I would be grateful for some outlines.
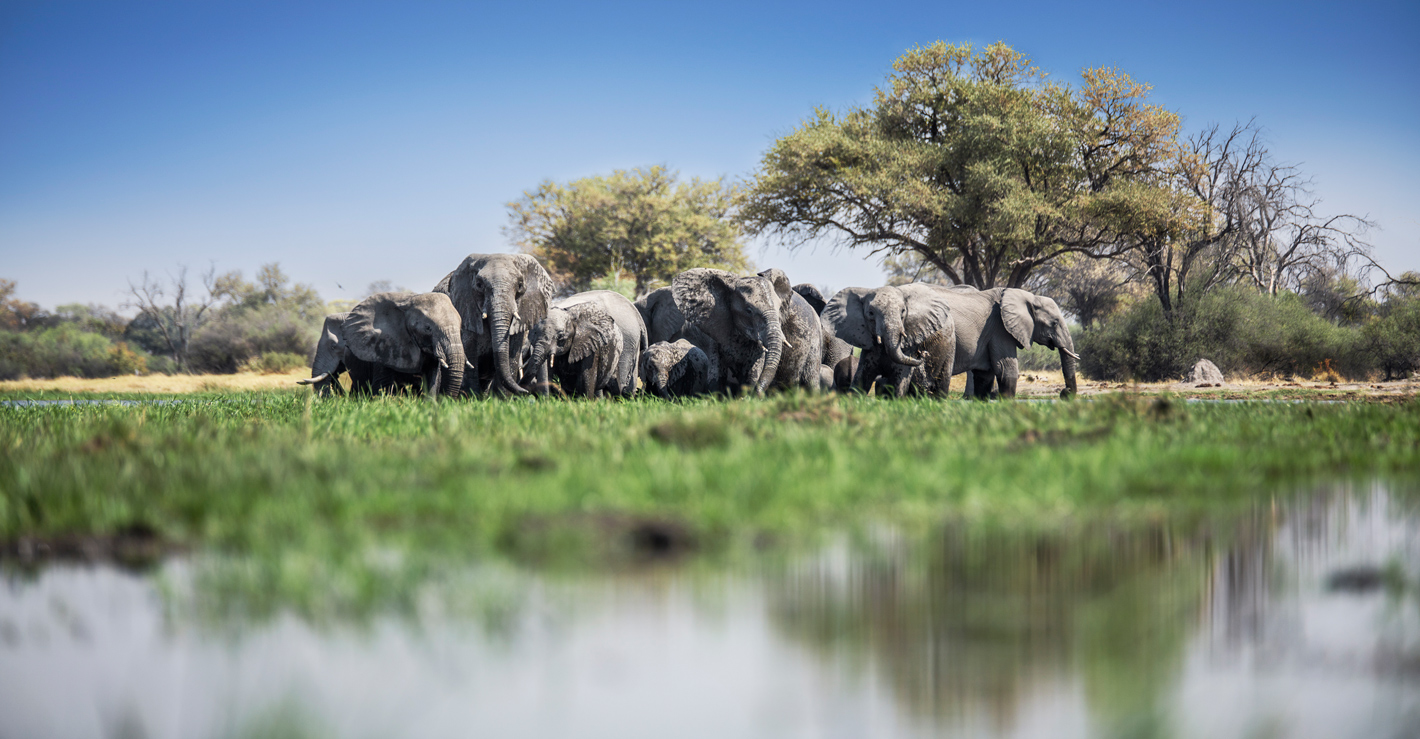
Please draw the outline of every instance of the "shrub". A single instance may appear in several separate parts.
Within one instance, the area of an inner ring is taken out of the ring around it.
[[[226,310],[199,330],[189,344],[189,363],[195,371],[233,373],[253,359],[265,354],[293,354],[304,358],[313,352],[319,324],[303,316],[297,311],[278,305],[268,305],[244,310]]]
[[[0,379],[15,379],[21,377],[44,378],[67,376],[94,378],[128,374],[146,369],[148,358],[122,342],[116,344],[103,335],[86,331],[75,323],[64,323],[56,326],[28,332],[0,332]]]
[[[301,355],[283,352],[266,352],[245,361],[241,367],[242,371],[266,374],[273,374],[284,373],[307,365],[307,360]]]
[[[1167,316],[1157,300],[1142,301],[1117,318],[1082,333],[1079,343],[1083,374],[1096,379],[1157,381],[1181,378],[1200,357],[1212,360],[1226,374],[1262,374],[1311,376],[1324,361],[1344,376],[1359,377],[1371,374],[1374,364],[1359,350],[1361,339],[1357,329],[1334,325],[1312,312],[1298,296],[1289,293],[1270,297],[1241,286],[1219,289],[1200,296],[1191,296]]]
[[[1382,309],[1381,317],[1364,327],[1362,342],[1364,353],[1377,368],[1388,379],[1406,378],[1420,367],[1420,297],[1394,297]]]

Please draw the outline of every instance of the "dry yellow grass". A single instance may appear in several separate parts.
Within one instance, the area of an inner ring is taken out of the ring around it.
[[[294,388],[296,380],[311,375],[308,369],[302,368],[285,373],[267,374],[250,373],[199,375],[165,375],[125,376],[97,379],[66,377],[50,379],[0,381],[0,392],[18,392],[133,393],[179,393],[262,390]]]

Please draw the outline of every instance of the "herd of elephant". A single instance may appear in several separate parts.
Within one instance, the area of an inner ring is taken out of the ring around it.
[[[947,395],[952,375],[966,373],[967,397],[1014,397],[1018,374],[1017,351],[1034,343],[1059,351],[1068,395],[1075,392],[1078,360],[1065,319],[1053,299],[1010,287],[987,290],[919,283],[873,288],[845,288],[826,300],[812,284],[792,285],[782,270],[770,269],[748,277],[708,267],[688,270],[635,302],[614,291],[589,291],[554,300],[552,277],[533,256],[522,254],[472,254],[427,293],[391,292],[373,294],[347,312],[326,316],[307,383],[320,395],[345,393],[338,376],[348,371],[353,394],[369,394],[422,389],[426,396],[549,394],[555,385],[565,395],[630,397],[641,391],[668,398],[709,394],[762,394],[772,389],[802,388],[809,391],[872,389],[879,395]]]

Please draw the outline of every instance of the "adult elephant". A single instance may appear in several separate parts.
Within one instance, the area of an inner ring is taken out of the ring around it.
[[[781,269],[771,268],[757,274],[770,282],[780,302],[779,309],[780,319],[785,345],[772,386],[778,388],[798,387],[814,392],[823,388],[820,369],[824,353],[823,343],[824,335],[818,313],[799,292],[791,288],[787,275]]]
[[[382,391],[400,384],[403,376],[419,375],[426,397],[435,398],[441,394],[458,397],[462,389],[466,357],[460,336],[461,319],[448,296],[440,293],[386,292],[370,296],[354,307],[341,324],[341,336],[346,353],[345,359],[357,387],[367,382],[372,391]]]
[[[528,366],[537,376],[541,387],[545,388],[553,356],[566,355],[568,364],[584,364],[589,356],[594,361],[576,370],[588,396],[594,397],[601,389],[628,398],[635,394],[639,358],[649,345],[645,323],[635,305],[621,294],[612,291],[599,290],[580,293],[552,302],[548,316],[531,332],[532,352]],[[598,369],[594,381],[587,372],[607,361],[612,365],[604,370]]]
[[[914,388],[941,396],[947,393],[956,357],[956,329],[953,312],[947,302],[927,285],[915,284],[874,288],[844,288],[826,304],[822,317],[823,326],[839,340],[864,349],[850,385],[866,390],[880,374],[888,380],[880,385],[901,397]]]
[[[686,324],[699,330],[706,345],[692,339],[718,367],[717,389],[728,389],[731,380],[761,396],[775,381],[783,352],[785,339],[780,311],[781,299],[768,279],[758,275],[748,277],[713,268],[693,268],[675,277],[671,286],[676,306],[684,316]]]
[[[1005,398],[1014,398],[1019,374],[1017,351],[1035,343],[1059,351],[1066,387],[1064,395],[1074,395],[1077,390],[1078,357],[1063,313],[1053,299],[1016,288],[998,288],[982,291],[970,287],[925,285],[940,295],[951,307],[957,338],[955,372],[970,372],[969,396],[987,399],[994,382],[999,388],[999,396]]]
[[[344,395],[345,391],[339,380],[340,375],[347,371],[343,331],[343,323],[349,315],[349,312],[328,314],[325,318],[312,360],[310,378],[298,380],[297,385],[314,385],[313,390],[318,397],[326,397],[332,394]]]
[[[463,346],[471,367],[467,384],[472,392],[482,392],[496,387],[504,393],[527,394],[518,371],[528,330],[546,317],[553,290],[552,278],[533,256],[522,254],[470,254],[434,288],[435,292],[447,294],[461,318]],[[484,383],[483,377],[490,377],[492,382]]]

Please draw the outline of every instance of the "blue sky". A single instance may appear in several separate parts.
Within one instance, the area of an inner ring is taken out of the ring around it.
[[[1093,3],[1076,8],[1058,4],[921,3],[482,4],[445,2],[6,2],[0,11],[0,277],[18,280],[20,296],[49,307],[66,302],[122,303],[128,279],[176,267],[254,270],[272,260],[328,298],[356,297],[375,279],[427,290],[468,252],[507,251],[505,204],[547,177],[557,180],[663,163],[687,176],[747,178],[770,143],[819,106],[839,109],[865,103],[903,49],[936,40],[1010,43],[1056,77],[1073,80],[1084,66],[1116,65],[1155,87],[1154,100],[1184,115],[1185,129],[1257,118],[1276,156],[1312,174],[1325,211],[1367,213],[1383,227],[1372,235],[1378,258],[1394,272],[1420,267],[1420,5],[1413,3]],[[794,280],[831,285],[878,284],[880,269],[853,252],[786,252],[773,243],[755,243],[750,256],[761,266],[782,266]]]

